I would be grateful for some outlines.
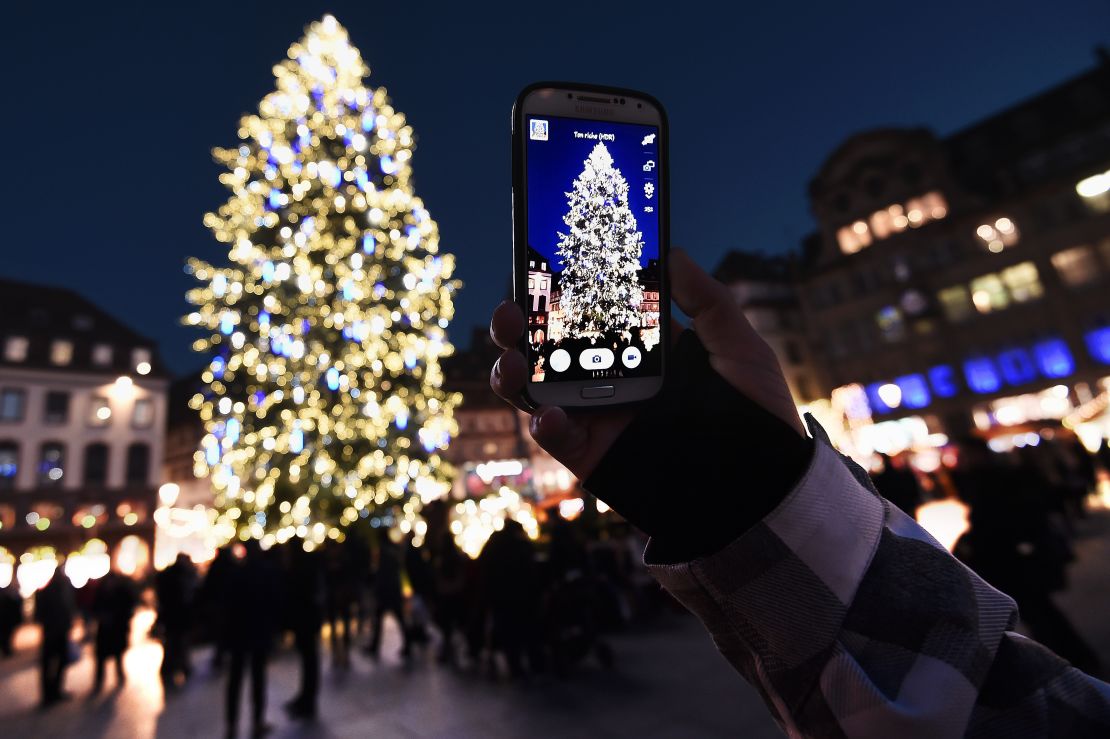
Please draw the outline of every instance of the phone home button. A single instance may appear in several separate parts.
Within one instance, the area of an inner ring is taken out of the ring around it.
[[[613,397],[615,390],[613,385],[603,386],[587,387],[581,388],[581,397],[584,399],[595,399]]]

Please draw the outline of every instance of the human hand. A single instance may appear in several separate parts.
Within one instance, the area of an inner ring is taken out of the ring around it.
[[[702,270],[682,250],[673,250],[670,261],[670,281],[674,301],[692,320],[692,327],[708,352],[711,368],[732,387],[804,437],[805,433],[777,359],[769,346],[753,329],[736,303],[727,287]],[[523,403],[521,394],[527,380],[527,362],[516,347],[525,330],[525,318],[516,304],[506,300],[494,311],[490,329],[492,338],[504,351],[493,367],[490,383],[493,390],[506,401],[531,414],[530,432],[537,443],[582,480],[588,478],[636,416],[639,407],[594,408],[569,412],[559,407],[544,407],[532,410]],[[677,339],[683,327],[675,323],[671,334]]]

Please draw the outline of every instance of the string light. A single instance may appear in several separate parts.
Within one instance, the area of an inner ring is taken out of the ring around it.
[[[260,102],[259,113],[240,120],[238,147],[214,150],[231,198],[203,221],[229,249],[229,265],[221,268],[193,259],[186,269],[201,283],[186,296],[195,308],[184,321],[206,332],[193,348],[212,357],[202,377],[208,387],[191,399],[208,432],[194,457],[196,474],[210,477],[216,504],[213,526],[225,538],[258,538],[265,545],[300,537],[307,549],[344,536],[342,527],[372,513],[414,529],[421,502],[447,494],[453,472],[441,455],[458,429],[452,415],[460,396],[443,391],[440,360],[454,351],[445,334],[459,282],[452,279],[454,257],[440,251],[438,227],[412,189],[411,177],[412,129],[391,105],[384,88],[369,88],[362,82],[369,72],[341,24],[327,15],[289,48],[288,58],[274,67],[277,88]]]

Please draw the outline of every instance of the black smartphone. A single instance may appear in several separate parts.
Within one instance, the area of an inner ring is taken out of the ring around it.
[[[521,348],[529,365],[526,398],[535,405],[596,406],[630,403],[653,397],[662,387],[669,341],[669,300],[667,261],[669,248],[668,127],[663,105],[646,93],[577,83],[543,82],[525,87],[515,102],[512,115],[514,295],[528,322]]]

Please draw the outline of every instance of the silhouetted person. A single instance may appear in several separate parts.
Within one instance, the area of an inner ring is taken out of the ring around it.
[[[13,640],[15,631],[22,620],[22,600],[14,579],[5,587],[0,589],[0,657],[10,657],[13,653]]]
[[[349,653],[356,628],[356,614],[361,582],[365,577],[368,564],[358,571],[359,558],[357,548],[364,545],[362,541],[353,536],[342,543],[329,542],[324,549],[325,614],[329,627],[332,658],[336,667],[347,668],[350,662]]]
[[[229,593],[230,581],[235,566],[234,555],[230,544],[217,550],[216,554],[208,569],[198,594],[197,605],[214,645],[212,665],[217,669],[221,668],[229,651],[229,642],[226,601]]]
[[[232,738],[238,734],[239,710],[244,673],[249,665],[251,677],[252,719],[252,736],[263,736],[270,728],[264,721],[266,701],[267,662],[277,626],[280,603],[280,585],[277,571],[256,540],[249,540],[244,544],[245,552],[243,560],[233,571],[227,600],[230,655],[226,700],[227,735]]]
[[[913,519],[922,501],[921,489],[913,472],[902,457],[893,458],[885,454],[880,454],[883,464],[883,470],[879,473],[872,476],[875,485],[882,496],[895,505]]]
[[[400,627],[403,640],[402,656],[407,658],[411,651],[408,626],[404,613],[404,601],[401,578],[401,560],[397,545],[392,542],[387,535],[383,534],[379,537],[374,583],[374,597],[375,601],[371,640],[364,650],[375,660],[380,654],[380,647],[385,615],[392,614]]]
[[[324,581],[318,554],[305,551],[298,543],[291,547],[289,566],[286,579],[288,623],[294,635],[295,647],[300,659],[300,689],[296,696],[286,703],[285,708],[291,717],[310,719],[316,717],[320,670],[320,630],[322,625],[324,605]]]
[[[190,634],[194,621],[194,610],[198,576],[195,565],[185,553],[179,553],[174,563],[156,575],[156,591],[158,603],[158,621],[163,633],[164,653],[160,673],[165,688],[173,688],[179,675],[186,680],[192,672],[189,658]]]
[[[75,614],[75,592],[69,580],[64,574],[61,561],[50,580],[35,596],[35,620],[42,626],[41,664],[42,706],[48,706],[67,697],[62,688],[65,670],[69,662],[69,637]]]
[[[531,632],[535,629],[538,614],[537,571],[534,555],[534,549],[520,523],[508,519],[503,528],[492,535],[484,547],[479,558],[491,620],[491,639],[493,649],[504,653],[512,676],[523,675],[522,657],[529,644]]]
[[[432,563],[436,594],[436,599],[433,611],[442,639],[438,659],[442,663],[453,663],[456,655],[453,640],[454,634],[465,626],[465,596],[467,559],[455,543],[452,535],[448,532],[444,532],[434,554]]]
[[[1073,557],[1064,536],[1051,526],[1047,484],[1031,466],[1009,464],[992,454],[982,440],[968,438],[959,445],[959,462],[954,479],[960,495],[970,507],[970,528],[957,543],[954,553],[986,581],[1015,600],[1021,617],[1037,640],[1080,669],[1089,672],[1098,670],[1098,659],[1052,600],[1051,593],[1066,586],[1066,567]]]
[[[137,602],[136,594],[131,580],[116,571],[111,571],[99,581],[92,609],[96,624],[95,649],[96,666],[93,693],[99,693],[103,686],[106,663],[114,659],[118,687],[122,687],[126,679],[123,664],[123,655],[128,648],[131,623]]]
[[[423,646],[427,644],[429,637],[427,629],[431,611],[435,606],[437,596],[435,588],[435,575],[430,559],[429,549],[425,546],[417,547],[410,538],[404,548],[404,567],[412,592],[411,606],[409,616],[409,644]]]

